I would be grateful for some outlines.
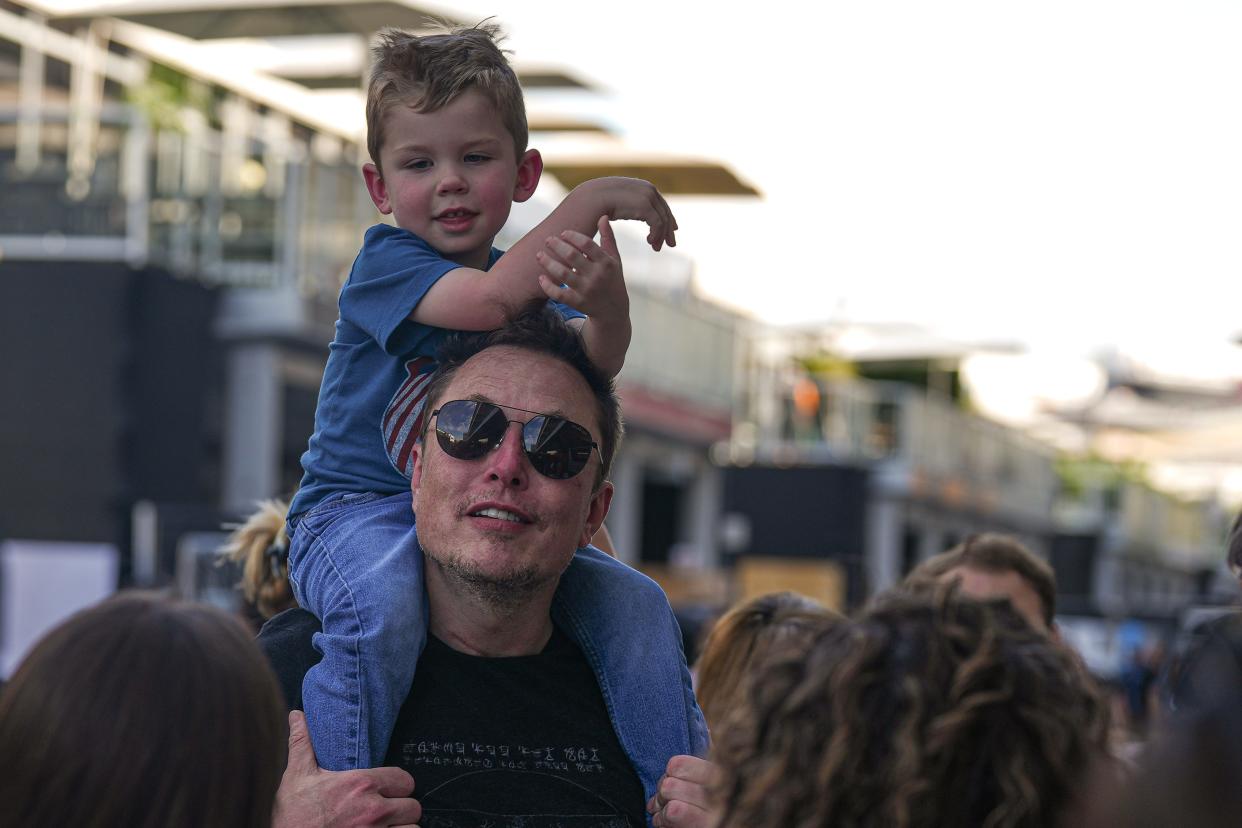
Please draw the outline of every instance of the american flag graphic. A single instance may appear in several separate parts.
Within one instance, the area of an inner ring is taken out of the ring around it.
[[[412,450],[423,428],[427,389],[436,364],[431,357],[422,356],[409,360],[405,365],[407,376],[395,393],[386,410],[383,419],[383,436],[390,461],[396,470],[409,479],[412,475]]]

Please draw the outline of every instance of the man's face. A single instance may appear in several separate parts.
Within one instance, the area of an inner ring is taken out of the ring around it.
[[[1052,632],[1046,623],[1041,599],[1035,589],[1023,578],[1014,571],[994,572],[966,566],[960,566],[940,576],[943,581],[957,580],[963,595],[980,600],[1007,600],[1017,612],[1035,629],[1046,632]]]
[[[554,480],[534,471],[521,447],[520,424],[535,416],[512,408],[556,415],[584,426],[598,444],[600,437],[596,403],[586,383],[575,370],[554,357],[500,345],[480,352],[463,364],[436,403],[471,398],[511,407],[504,410],[512,420],[499,447],[476,460],[457,460],[443,453],[434,434],[435,420],[417,449],[411,482],[420,543],[427,558],[439,565],[441,569],[493,594],[524,593],[546,587],[549,595],[578,547],[586,545],[605,518],[613,491],[609,482],[593,493],[600,460],[595,451],[584,469],[570,479]],[[483,514],[497,510],[516,520]]]
[[[526,200],[534,192],[542,166],[537,152],[531,151],[516,159],[513,138],[489,98],[476,90],[469,90],[434,112],[417,112],[405,105],[395,106],[385,114],[385,140],[380,150],[383,174],[372,164],[364,165],[364,176],[372,199],[381,213],[393,215],[397,226],[415,233],[449,261],[481,270],[486,266],[494,237],[507,221],[513,202]]]

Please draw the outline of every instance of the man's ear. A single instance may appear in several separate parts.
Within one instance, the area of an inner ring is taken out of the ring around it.
[[[387,215],[393,212],[386,186],[381,173],[375,164],[368,162],[363,165],[362,170],[368,193],[381,214]]]
[[[607,515],[614,492],[613,483],[605,481],[596,493],[592,495],[585,523],[578,542],[579,548],[589,545],[596,532],[603,523]]]
[[[525,202],[533,195],[540,179],[543,169],[543,162],[540,154],[537,150],[529,149],[519,161],[513,199],[515,203]]]

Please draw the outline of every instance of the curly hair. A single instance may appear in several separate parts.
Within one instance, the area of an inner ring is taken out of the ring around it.
[[[727,715],[744,701],[748,679],[763,680],[761,665],[779,649],[790,647],[806,648],[817,633],[843,620],[840,616],[808,598],[788,591],[765,594],[735,606],[722,616],[711,629],[696,667],[697,679],[696,695],[709,727],[713,732],[722,726]]]
[[[1072,654],[1025,623],[1006,605],[965,601],[951,584],[931,595],[891,594],[854,621],[823,632],[807,653],[769,663],[765,681],[754,683],[747,706],[732,717],[717,739],[716,756],[722,771],[716,794],[722,825],[761,827],[914,828],[954,825],[994,828],[1051,825],[1071,802],[1085,773],[1107,750],[1107,706]]]

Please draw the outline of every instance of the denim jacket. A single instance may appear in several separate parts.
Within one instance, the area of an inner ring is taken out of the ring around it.
[[[682,647],[681,632],[663,591],[650,579],[594,547],[579,549],[560,581],[552,607],[553,621],[578,644],[594,671],[618,738],[639,776],[648,800],[653,794],[671,756],[685,754],[705,756],[709,744],[705,721],[696,701]]]

